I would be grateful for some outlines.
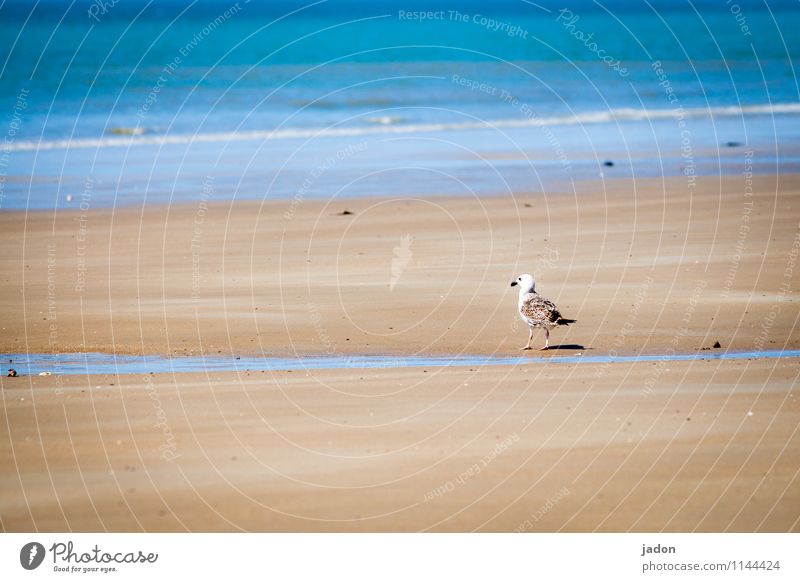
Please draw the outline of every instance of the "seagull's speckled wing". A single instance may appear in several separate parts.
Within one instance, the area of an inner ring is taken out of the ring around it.
[[[537,293],[528,293],[524,297],[520,306],[520,315],[530,326],[537,327],[555,327],[561,316],[555,304],[551,301],[541,296]]]

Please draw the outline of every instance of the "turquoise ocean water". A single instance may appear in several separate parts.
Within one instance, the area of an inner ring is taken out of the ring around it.
[[[490,195],[571,190],[573,180],[603,177],[687,176],[755,172],[772,173],[800,170],[800,90],[794,63],[800,53],[800,5],[795,2],[587,2],[264,2],[123,0],[4,2],[0,7],[1,209],[189,203],[202,198],[299,200],[353,196]]]

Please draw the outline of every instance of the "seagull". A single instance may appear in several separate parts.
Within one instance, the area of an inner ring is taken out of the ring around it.
[[[530,329],[528,343],[519,350],[527,350],[532,349],[531,344],[534,328],[544,328],[546,336],[545,344],[540,350],[549,350],[549,330],[557,326],[568,325],[575,322],[575,320],[563,318],[554,303],[535,292],[535,280],[530,274],[521,274],[511,283],[511,287],[520,285],[518,307],[520,316]]]

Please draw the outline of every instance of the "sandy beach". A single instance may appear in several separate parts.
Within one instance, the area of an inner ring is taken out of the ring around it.
[[[0,352],[86,352],[168,354],[263,353],[267,355],[301,354],[394,353],[403,354],[512,353],[528,339],[516,312],[516,292],[508,286],[515,274],[529,272],[537,278],[537,292],[556,301],[563,314],[579,324],[553,332],[553,344],[572,354],[576,346],[599,353],[695,351],[719,341],[724,350],[800,348],[795,329],[798,311],[790,264],[799,231],[800,178],[793,176],[705,179],[689,190],[686,179],[581,184],[579,192],[473,199],[388,199],[214,204],[113,210],[0,213],[0,232],[4,249],[0,290],[3,327]]]
[[[800,176],[701,178],[693,188],[682,178],[578,184],[579,191],[477,199],[421,198],[187,204],[167,207],[0,213],[2,353],[79,352],[188,355],[518,354],[528,335],[518,318],[511,277],[524,271],[536,275],[538,290],[578,323],[552,332],[550,353],[528,352],[530,365],[404,369],[2,378],[0,525],[4,531],[800,531],[798,366],[796,359],[596,364],[546,364],[546,358],[570,355],[800,349],[795,271],[799,244]]]

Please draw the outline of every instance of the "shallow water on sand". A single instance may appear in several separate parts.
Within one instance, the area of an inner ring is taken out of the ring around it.
[[[484,355],[419,356],[377,355],[293,357],[247,356],[233,357],[209,356],[176,357],[119,355],[96,353],[41,354],[3,354],[0,358],[6,368],[14,368],[19,375],[36,375],[44,371],[56,375],[101,374],[133,374],[197,372],[292,371],[327,369],[365,369],[431,367],[458,367],[504,365],[526,365],[541,366],[567,364],[590,364],[673,361],[800,358],[800,350],[772,350],[739,352],[707,352],[688,354],[615,356],[605,355],[579,355],[547,357],[518,356],[512,357]]]

